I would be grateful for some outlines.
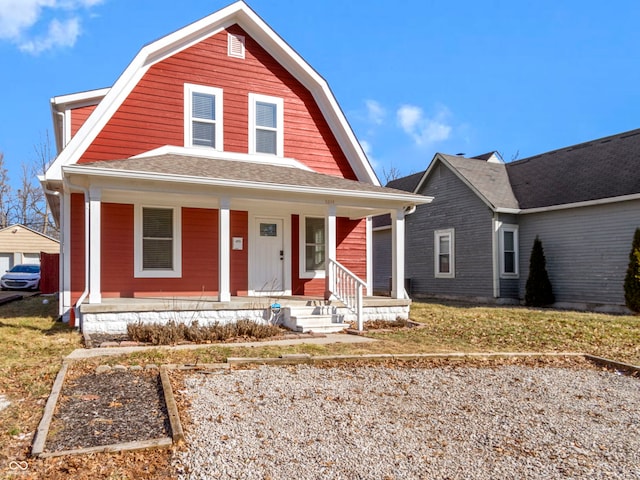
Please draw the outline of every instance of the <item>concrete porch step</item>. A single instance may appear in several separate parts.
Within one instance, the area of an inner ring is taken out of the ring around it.
[[[333,322],[334,316],[332,315],[299,315],[290,317],[296,331],[305,333],[311,331],[319,333],[335,333],[349,327],[349,324],[340,322]]]

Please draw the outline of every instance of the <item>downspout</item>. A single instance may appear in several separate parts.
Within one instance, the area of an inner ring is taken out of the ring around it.
[[[405,216],[413,214],[416,210],[417,206],[416,205],[412,205],[410,206],[405,208]]]
[[[492,256],[493,260],[492,262],[493,266],[492,270],[493,284],[493,295],[495,299],[498,299],[500,295],[500,280],[499,276],[500,264],[498,246],[499,214],[494,211],[492,217]]]
[[[66,146],[66,127],[65,123],[66,119],[64,113],[56,110],[56,114],[59,118],[61,121],[61,135],[60,144],[57,145],[59,151]]]
[[[405,208],[405,217],[412,214],[416,211],[417,207],[416,205],[412,205],[410,206]],[[405,281],[406,280],[402,279],[403,283],[404,296],[406,300],[410,300],[410,296],[408,292],[406,290]],[[411,289],[411,282],[410,284],[410,291]],[[406,256],[405,258],[405,264],[406,262]],[[406,276],[406,270],[405,272],[405,278]],[[405,237],[405,241],[406,243],[406,239]]]
[[[89,192],[87,188],[83,186],[71,183],[64,175],[63,180],[65,188],[70,187],[81,190],[83,192],[85,201],[85,251],[85,287],[80,297],[73,308],[75,317],[79,323],[78,327],[82,332],[82,319],[80,315],[80,306],[89,294],[89,262],[90,258],[89,253],[90,241],[89,237],[90,227],[89,223],[90,219]]]

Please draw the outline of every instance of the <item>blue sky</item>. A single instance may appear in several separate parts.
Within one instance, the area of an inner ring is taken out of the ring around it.
[[[247,3],[327,80],[383,183],[387,172],[393,168],[404,175],[424,170],[436,152],[475,155],[497,149],[507,161],[640,127],[640,4],[637,0],[595,1],[497,1],[364,0],[334,1],[251,0]],[[49,99],[53,96],[111,86],[143,45],[228,5],[229,0],[0,0],[0,93],[4,112],[0,125],[0,148],[13,181],[18,181],[21,162],[35,159],[34,148],[48,132],[52,135]]]

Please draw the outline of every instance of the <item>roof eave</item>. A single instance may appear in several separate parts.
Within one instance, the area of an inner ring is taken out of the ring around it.
[[[392,204],[395,208],[432,203],[433,197],[418,195],[410,193],[379,192],[308,186],[302,186],[286,184],[267,183],[256,181],[244,181],[163,173],[151,172],[144,172],[132,170],[114,169],[84,166],[75,164],[62,167],[63,175],[76,175],[123,180],[137,180],[181,184],[198,185],[258,191],[322,196],[347,199],[366,199],[370,201],[383,201]]]
[[[640,200],[640,193],[626,195],[579,202],[542,207],[522,209],[517,213],[521,214],[532,214],[577,208],[579,208],[602,205],[636,200]]]

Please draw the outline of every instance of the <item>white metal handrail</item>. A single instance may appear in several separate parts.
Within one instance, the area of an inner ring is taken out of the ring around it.
[[[328,287],[330,292],[357,316],[358,330],[363,331],[363,293],[366,283],[349,270],[334,259],[329,258],[328,261],[329,276],[328,277],[329,283]]]

